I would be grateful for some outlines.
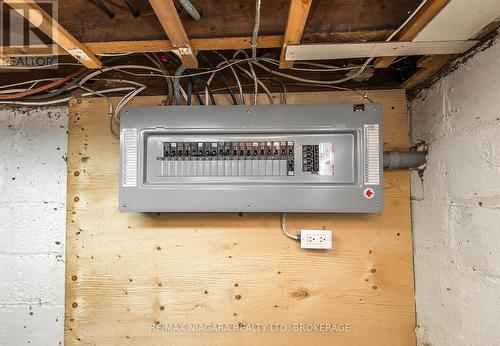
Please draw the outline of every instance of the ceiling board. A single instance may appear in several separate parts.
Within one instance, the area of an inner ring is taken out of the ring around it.
[[[308,60],[352,59],[353,58],[376,57],[399,56],[422,55],[445,54],[455,54],[462,53],[476,45],[479,41],[441,41],[437,42],[385,42],[363,43],[348,43],[291,45],[287,46],[286,55],[286,59],[291,61]]]
[[[343,34],[355,32],[382,32],[389,33],[400,25],[419,4],[421,0],[314,0],[306,27],[303,42],[311,42],[311,38],[341,38]],[[120,0],[107,1],[109,8],[116,13],[115,19],[110,19],[89,0],[59,1],[59,22],[81,42],[164,39],[162,28],[147,1],[134,0],[141,13],[140,18],[134,18]],[[244,0],[221,1],[217,0],[192,0],[193,4],[202,12],[201,21],[195,21],[184,13],[180,13],[187,33],[190,38],[201,38],[243,36],[252,34],[254,22],[254,1]],[[262,0],[260,35],[283,34],[289,7],[289,0]],[[357,34],[356,39],[360,41],[371,39],[370,35]]]
[[[413,41],[421,41],[460,40],[466,40],[473,37],[489,24],[497,19],[500,15],[500,0],[452,0],[416,37]]]

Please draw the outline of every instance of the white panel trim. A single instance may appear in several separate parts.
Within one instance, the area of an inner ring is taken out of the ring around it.
[[[368,124],[364,126],[364,185],[380,185],[380,129],[378,124]]]
[[[286,55],[286,60],[318,60],[359,58],[370,57],[400,56],[421,55],[448,54],[458,54],[468,50],[478,43],[477,41],[467,41],[461,40],[459,41],[427,42],[381,42],[359,43],[316,44],[292,45],[287,46]]]
[[[122,168],[123,172],[122,177],[122,187],[137,187],[137,161],[138,155],[137,150],[138,132],[137,128],[130,128],[128,129],[124,129],[122,133],[122,156]]]

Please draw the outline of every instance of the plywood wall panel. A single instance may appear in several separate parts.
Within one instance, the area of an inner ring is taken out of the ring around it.
[[[409,176],[407,172],[385,173],[386,209],[383,214],[363,215],[337,214],[290,214],[288,224],[290,230],[318,228],[332,229],[334,233],[334,250],[327,252],[305,251],[281,232],[279,214],[226,213],[218,214],[119,213],[117,209],[119,145],[109,134],[106,124],[106,102],[97,98],[72,102],[69,131],[65,341],[67,345],[235,345],[333,345],[415,345],[415,327],[409,192]],[[390,149],[404,149],[408,145],[406,104],[403,90],[370,92],[370,97],[383,104],[385,146]],[[247,332],[153,332],[150,327],[155,324],[200,324],[225,323],[243,328],[258,324],[285,324],[289,332]],[[288,103],[328,103],[361,101],[359,96],[346,92],[288,94]],[[351,326],[349,332],[292,332],[295,323],[346,323]],[[137,104],[162,104],[162,97],[143,97],[133,100]],[[219,96],[220,103],[228,103],[226,96]]]

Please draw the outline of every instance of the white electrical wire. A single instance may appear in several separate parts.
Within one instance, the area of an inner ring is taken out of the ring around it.
[[[386,41],[390,41],[407,25],[422,8],[427,2],[429,0],[423,0],[420,4],[404,22],[397,28],[386,40]]]
[[[9,94],[14,93],[25,92],[30,90],[34,88],[39,82],[38,81],[34,81],[31,86],[27,87],[28,88],[20,89],[21,88],[14,89],[0,90],[0,94]],[[19,85],[22,84],[26,84],[24,83],[15,83]],[[56,80],[58,79],[54,79],[52,80]],[[2,87],[0,87],[0,89],[2,89]]]
[[[268,96],[271,104],[275,103],[274,102],[272,96],[272,95],[264,83],[263,83],[256,78],[256,75],[251,73],[247,70],[238,65],[235,66],[238,68],[259,84],[261,86]],[[242,104],[245,104],[244,101],[243,91],[241,85],[240,81],[235,70],[234,70],[232,66],[231,66],[237,82],[242,102]],[[207,86],[209,86],[214,78],[216,73],[217,72],[213,72],[207,82]],[[217,65],[217,67],[218,67],[223,64],[228,63],[228,60],[222,55],[216,52],[218,54],[226,60],[222,62]],[[208,88],[206,88],[206,98],[208,94],[207,95]]]
[[[205,105],[208,106],[210,105],[209,93],[208,88],[209,87],[205,87],[204,93],[205,99]]]
[[[253,80],[254,78],[254,89],[253,100],[253,104],[256,105],[258,100],[258,81],[257,76],[252,65],[251,61],[255,61],[257,59],[250,59],[247,53],[243,50],[237,50],[233,56],[233,59],[235,59],[237,55],[241,53],[242,54],[247,58],[242,60],[248,60],[248,64]]]
[[[116,107],[114,113],[114,118],[117,124],[121,123],[120,122],[119,114],[122,108],[128,104],[131,100],[141,92],[146,89],[146,85],[143,85],[136,89],[135,89],[128,94],[123,97]]]
[[[257,79],[256,80],[257,82],[261,87],[267,95],[270,101],[270,104],[274,104],[274,101],[272,95],[269,90],[264,83]],[[235,66],[238,68],[247,75],[251,78],[253,78],[253,74],[249,72],[249,71],[238,65]],[[257,104],[256,101],[255,104]]]
[[[299,240],[299,235],[295,235],[289,232],[286,225],[286,221],[287,215],[286,213],[282,213],[281,223],[281,227],[284,234],[289,237],[295,240]]]
[[[251,43],[252,53],[252,59],[256,60],[257,48],[257,40],[259,31],[260,23],[261,4],[261,0],[256,0],[255,5],[255,19],[254,26]]]
[[[289,69],[293,70],[311,72],[330,72],[345,71],[357,69],[361,67],[360,65],[355,65],[351,66],[341,67],[331,66],[327,68],[320,68],[316,69],[310,68],[299,68],[294,66],[290,68]],[[275,59],[265,58],[258,59],[277,66],[279,66],[279,60]],[[306,65],[326,67],[327,65],[321,64],[307,63]],[[298,63],[298,60],[297,62],[294,63]]]
[[[323,80],[315,80],[302,78],[285,73],[273,70],[257,62],[251,62],[255,65],[268,72],[278,76],[298,81],[306,83],[315,84],[339,84],[356,78],[362,74],[368,65],[374,58],[370,58],[361,66],[357,72],[350,76],[345,77],[340,79],[327,81]]]
[[[4,89],[6,88],[18,86],[28,84],[37,83],[45,81],[51,81],[58,80],[58,78],[47,78],[43,79],[40,79],[32,80],[21,82],[16,83],[7,85],[4,85],[0,86],[0,89]]]
[[[89,92],[97,96],[103,97],[108,103],[109,107],[107,117],[108,115],[108,126],[111,133],[113,137],[118,138],[120,138],[118,134],[114,132],[113,127],[113,104],[110,98],[102,93],[98,92],[99,91],[94,91],[83,86],[79,86],[80,88]]]
[[[158,69],[162,70],[162,67],[160,63],[157,59],[152,58],[148,53],[143,53],[143,55],[147,57]]]
[[[139,87],[143,86],[143,84],[135,81],[123,79],[107,78],[94,78],[90,80],[93,81],[101,81],[117,83],[124,83],[134,85]]]
[[[19,93],[27,91],[28,89],[24,88],[26,89],[12,89],[4,90],[0,90],[0,94],[4,94]]]
[[[71,96],[55,100],[47,101],[41,101],[43,102],[37,101],[0,101],[0,104],[22,105],[33,106],[43,106],[64,103],[75,97]],[[135,88],[129,87],[125,87],[121,88],[116,88],[99,91],[96,91],[103,94],[110,93],[126,91],[135,90]],[[85,93],[81,95],[81,97],[85,97],[93,95],[93,93]]]
[[[92,90],[83,86],[78,86],[82,89],[94,95],[96,95],[105,98],[108,103],[109,108],[108,113],[109,116],[112,116],[113,112],[113,104],[110,98],[102,93],[102,92]]]

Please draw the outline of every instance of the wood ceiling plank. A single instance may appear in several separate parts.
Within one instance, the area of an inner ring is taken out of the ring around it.
[[[156,14],[174,49],[173,51],[179,56],[183,64],[187,68],[198,68],[198,63],[195,54],[185,30],[172,0],[148,0]]]
[[[101,67],[101,62],[93,53],[90,49],[81,43],[67,31],[53,18],[32,0],[4,0],[4,2],[12,8],[50,38],[67,52],[74,57],[84,65],[89,68],[97,68]]]
[[[293,44],[300,44],[301,39],[304,31],[312,1],[313,0],[290,0],[290,7],[284,36],[283,45],[280,58],[280,68],[291,68],[293,65],[293,61],[288,61],[285,59],[287,46]]]
[[[89,42],[84,44],[96,54],[128,53],[143,52],[166,52],[171,51],[175,48],[169,40],[149,40],[145,41],[127,41],[105,42]],[[250,47],[251,37],[243,37],[218,38],[200,39],[192,39],[190,42],[194,51],[217,50],[230,50],[247,49]],[[8,46],[0,47],[0,49],[4,54],[12,56],[39,55],[50,55],[54,53],[58,55],[67,55],[68,53],[62,49],[56,47],[39,45],[33,45],[31,46]],[[279,35],[261,36],[257,40],[259,48],[277,48],[282,46],[283,36]]]
[[[427,57],[422,57],[416,65],[423,67],[413,75],[401,85],[402,88],[407,89],[412,89],[425,81],[433,76],[450,61],[457,55],[437,55],[439,56]]]
[[[411,41],[417,36],[419,32],[425,28],[430,22],[451,0],[428,0],[427,2],[412,19],[401,31],[397,36],[397,40],[402,42]],[[385,57],[377,59],[374,64],[374,68],[387,68],[397,59],[396,55],[391,57]]]
[[[59,1],[59,22],[81,42],[124,41],[159,40],[164,38],[164,32],[148,1],[131,1],[140,11],[140,16],[135,19],[121,1],[106,1],[115,14],[114,18],[110,19],[96,7],[94,1],[84,0],[72,0],[70,1]],[[422,0],[357,0],[345,1],[317,0],[312,4],[302,42],[320,36],[331,42],[336,42],[336,33],[367,32],[382,30],[391,31],[399,26],[407,17],[409,12],[413,12]],[[189,39],[198,38],[209,38],[251,36],[254,24],[255,1],[243,0],[222,1],[218,0],[193,1],[193,3],[203,16],[200,21],[193,20],[185,11],[178,11]],[[260,35],[282,35],[286,26],[290,0],[262,1]],[[379,38],[383,41],[386,35]],[[83,18],[82,13],[87,14]]]

